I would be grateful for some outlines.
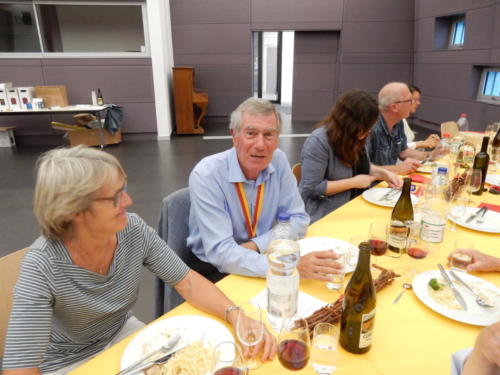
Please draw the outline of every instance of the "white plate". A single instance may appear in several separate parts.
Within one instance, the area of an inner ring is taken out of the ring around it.
[[[417,297],[427,306],[438,313],[451,319],[472,325],[487,326],[500,320],[500,290],[488,282],[472,275],[459,271],[459,277],[468,284],[479,289],[483,294],[486,293],[492,300],[496,300],[494,308],[485,308],[478,306],[473,295],[457,282],[453,281],[455,285],[465,299],[467,306],[467,311],[461,310],[454,310],[440,304],[431,297],[428,292],[428,283],[432,278],[443,279],[442,276],[438,270],[433,270],[422,273],[416,276],[413,281],[413,289]]]
[[[427,162],[419,167],[416,171],[420,173],[425,173],[430,174],[435,167],[443,166],[445,166],[438,163],[432,162]]]
[[[485,180],[485,182],[491,185],[500,186],[500,174],[487,174],[487,176]]]
[[[473,220],[467,224],[466,221],[471,215],[477,212],[480,209],[476,207],[467,207],[465,215],[458,220],[448,215],[449,220],[457,224],[466,228],[482,232],[493,233],[500,233],[500,213],[490,210],[487,211],[483,218],[484,220],[482,224],[478,224],[477,220]]]
[[[159,321],[148,326],[135,337],[127,346],[122,356],[120,370],[125,368],[151,352],[165,344],[168,339],[162,340],[162,334],[173,335],[177,333],[181,336],[181,340],[177,343],[176,348],[179,348],[190,343],[203,340],[203,342],[214,347],[219,343],[225,341],[235,342],[231,333],[223,324],[207,317],[192,315],[185,315],[183,316],[176,316]],[[143,352],[145,348],[148,352]]]
[[[362,195],[364,199],[373,204],[385,207],[394,207],[398,200],[401,193],[399,192],[394,195],[391,200],[387,200],[379,201],[383,196],[391,190],[390,188],[372,188],[364,191]],[[411,194],[412,205],[415,205],[420,199],[413,194]]]
[[[345,241],[332,238],[328,237],[308,237],[310,238],[305,238],[298,241],[300,248],[300,252],[301,256],[305,255],[311,252],[317,251],[330,250],[334,250],[336,254],[343,254],[346,248],[349,252],[350,257],[349,263],[346,267],[346,273],[353,272],[357,264],[359,249],[353,245]]]

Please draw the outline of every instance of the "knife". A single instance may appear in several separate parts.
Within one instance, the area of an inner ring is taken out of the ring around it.
[[[446,283],[450,288],[453,291],[455,298],[459,303],[464,310],[467,311],[467,305],[463,297],[457,289],[452,281],[446,272],[441,264],[437,264],[438,268]]]
[[[475,213],[469,216],[470,217],[466,219],[465,223],[469,223],[473,220],[484,211],[487,209],[485,205],[484,207],[482,207]]]

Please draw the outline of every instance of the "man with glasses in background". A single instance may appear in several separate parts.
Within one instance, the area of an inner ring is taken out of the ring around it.
[[[400,82],[392,82],[385,85],[380,91],[378,95],[378,99],[380,114],[378,119],[370,134],[367,144],[368,153],[371,161],[374,165],[379,165],[395,173],[404,174],[409,174],[415,171],[420,165],[420,161],[429,158],[434,158],[446,152],[439,148],[431,153],[408,148],[402,120],[410,116],[410,112],[412,108],[413,98],[407,84]],[[403,161],[397,165],[398,158]]]
[[[278,149],[281,120],[279,112],[273,104],[263,99],[249,98],[239,105],[231,115],[230,128],[234,148],[206,157],[195,166],[189,178],[189,186],[191,203],[187,244],[193,250],[187,264],[214,282],[230,273],[251,276],[265,277],[268,267],[265,252],[272,236],[271,228],[276,224],[277,213],[282,212],[290,213],[290,223],[297,233],[304,235],[310,219],[306,212],[286,155]],[[324,275],[336,273],[341,266],[334,261],[337,257],[332,250],[311,253],[301,257],[298,267],[301,277],[328,280]]]

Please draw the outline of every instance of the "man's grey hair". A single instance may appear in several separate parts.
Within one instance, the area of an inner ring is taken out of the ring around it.
[[[409,90],[407,84],[402,82],[390,82],[383,87],[380,91],[378,95],[378,105],[380,111],[384,111],[392,104],[396,102],[404,99],[403,89],[405,88]]]
[[[277,120],[278,132],[281,133],[281,116],[279,110],[272,103],[267,100],[259,98],[251,97],[240,104],[232,113],[230,118],[230,122],[229,129],[236,133],[238,133],[241,129],[243,113],[247,113],[251,115],[261,115],[266,116],[274,114]]]

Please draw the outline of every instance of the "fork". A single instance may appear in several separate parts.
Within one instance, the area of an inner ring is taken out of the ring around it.
[[[399,190],[394,188],[390,188],[392,189],[390,190],[386,193],[380,198],[379,197],[378,201],[386,201],[391,200],[393,196],[395,196],[398,191],[399,193]]]
[[[484,217],[486,213],[488,210],[487,206],[486,208],[485,206],[484,209],[480,216],[476,219],[476,222],[481,225],[484,223]]]
[[[453,277],[459,282],[472,294],[476,297],[476,303],[480,306],[489,308],[493,308],[494,306],[489,304],[486,302],[467,284],[451,269],[450,272]]]

